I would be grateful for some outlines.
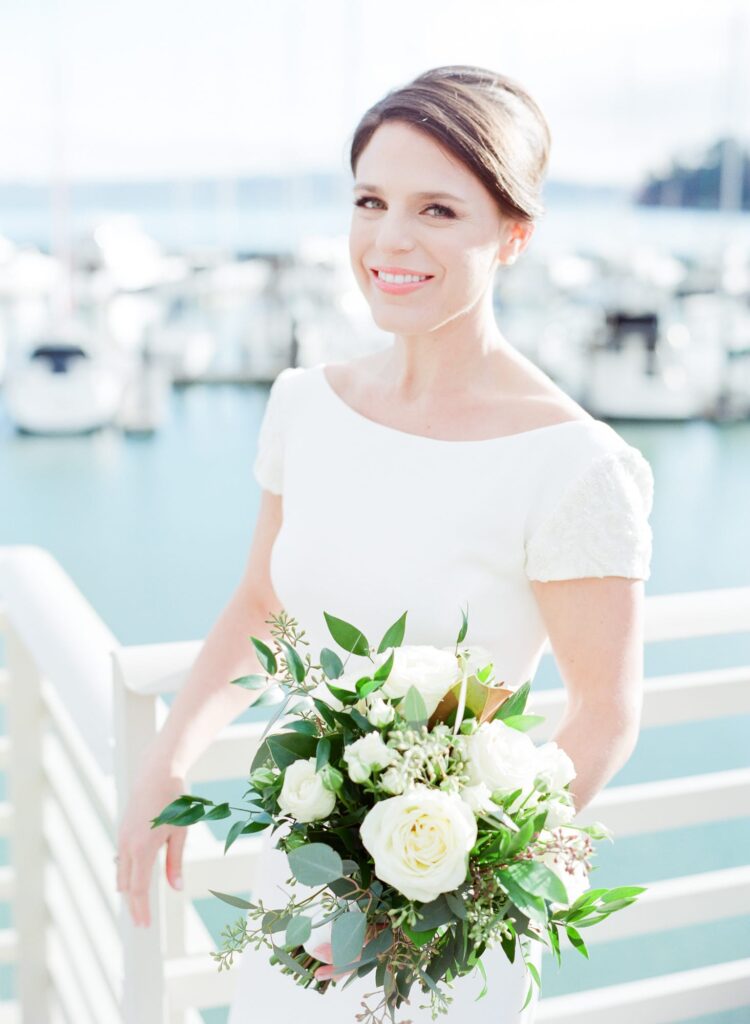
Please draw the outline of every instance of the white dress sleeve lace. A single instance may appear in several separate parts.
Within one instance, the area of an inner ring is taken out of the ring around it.
[[[283,468],[283,447],[285,414],[284,409],[284,382],[294,368],[287,367],[278,374],[271,386],[259,431],[256,455],[253,467],[254,475],[261,487],[275,494],[282,494]]]
[[[638,449],[630,445],[625,446],[599,455],[569,484],[550,512],[542,519],[526,542],[525,570],[528,579],[545,581],[587,577],[619,576],[647,580],[649,576],[652,550],[652,530],[648,520],[653,502],[653,474],[649,463]]]

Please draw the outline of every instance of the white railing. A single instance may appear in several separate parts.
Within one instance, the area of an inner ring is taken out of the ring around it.
[[[5,1005],[1,1020],[31,1024],[198,1024],[200,1009],[230,1003],[238,968],[220,972],[208,953],[216,946],[192,905],[221,879],[222,892],[250,890],[263,839],[239,839],[227,852],[206,825],[190,827],[185,850],[183,893],[174,892],[164,880],[163,847],[151,883],[152,927],[136,929],[115,886],[113,857],[116,827],[143,751],[168,713],[163,696],[179,689],[200,648],[200,642],[120,646],[51,555],[35,547],[0,548],[0,630],[5,640],[7,669],[0,671],[0,697],[8,706],[9,735],[0,738],[0,768],[9,775],[10,801],[0,805],[0,831],[11,839],[12,866],[0,870],[0,898],[12,903],[14,927],[0,933],[0,958],[16,967],[18,1003]],[[537,1024],[631,1024],[665,1024],[750,1005],[750,959],[736,961],[540,1000]],[[604,820],[617,838],[750,815],[750,768],[605,788],[576,818],[581,823]],[[750,913],[750,865],[653,882],[626,914],[614,915],[586,934],[587,944],[644,935]],[[750,712],[750,666],[646,678],[642,726],[647,727]],[[750,587],[646,597],[645,642],[750,632]],[[226,728],[193,768],[187,782],[243,778],[262,726],[236,723]],[[543,741],[554,732],[564,713],[565,695],[562,689],[531,694],[528,710],[546,717],[533,736]]]

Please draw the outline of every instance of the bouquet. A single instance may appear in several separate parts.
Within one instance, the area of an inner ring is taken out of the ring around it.
[[[307,643],[295,620],[283,612],[269,619],[273,647],[250,636],[264,673],[235,678],[232,684],[263,692],[256,703],[278,702],[252,761],[244,808],[183,794],[152,820],[152,825],[184,825],[241,814],[227,831],[225,852],[239,836],[271,829],[288,860],[291,892],[285,907],[273,907],[210,890],[215,897],[246,911],[246,916],[222,932],[223,948],[211,954],[223,969],[250,943],[269,948],[272,962],[301,985],[321,991],[374,973],[374,989],[356,1019],[371,1024],[392,1020],[417,985],[435,1019],[450,1008],[452,982],[477,968],[485,979],[479,999],[488,991],[482,954],[497,943],[512,963],[519,948],[531,978],[524,1008],[541,978],[528,954],[533,940],[543,943],[561,963],[561,933],[582,955],[589,956],[580,932],[632,903],[645,887],[589,888],[593,839],[613,838],[603,824],[573,825],[575,811],[569,785],[576,773],[571,759],[553,740],[537,747],[526,732],[544,718],[524,713],[531,681],[513,691],[494,681],[491,657],[483,648],[464,646],[469,616],[464,610],[455,646],[404,645],[406,611],[385,633],[375,650],[355,625],[324,612],[329,633],[347,658],[324,646],[316,663],[297,649]],[[324,926],[328,939],[315,942],[313,932]]]

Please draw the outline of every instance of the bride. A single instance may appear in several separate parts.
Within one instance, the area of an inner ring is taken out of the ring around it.
[[[250,550],[240,582],[218,618],[147,757],[119,827],[117,884],[137,925],[149,926],[148,890],[158,848],[166,842],[166,877],[178,889],[186,828],[149,826],[150,819],[186,789],[190,767],[218,733],[252,702],[252,693],[227,683],[240,675],[261,671],[248,636],[269,637],[268,617],[284,608],[300,622],[315,654],[330,642],[322,610],[339,615],[375,637],[408,608],[406,643],[447,645],[455,641],[462,606],[469,605],[469,642],[491,653],[497,679],[512,689],[533,678],[548,637],[567,690],[566,712],[553,739],[572,757],[578,775],[570,786],[579,812],[627,761],[638,737],[643,675],[643,582],[650,576],[653,476],[646,458],[604,422],[593,418],[506,340],[493,316],[494,274],[522,254],[543,211],[540,195],[549,155],[550,133],[539,107],[518,83],[488,69],[459,65],[432,69],[387,95],[364,114],[352,138],[353,205],[350,235],[351,268],[378,325],[394,337],[388,348],[346,362],[284,369],[270,389],[253,470],[263,492]],[[268,963],[269,950],[248,945],[241,955],[229,1024],[286,1020],[297,1012],[310,1022],[353,1023],[372,980],[332,986],[322,997],[305,990]],[[456,980],[448,1018],[484,1024],[531,1024],[539,994],[521,1011],[531,978],[519,949],[512,964],[498,946],[485,955],[489,992],[476,1003],[482,983],[477,973]],[[275,906],[289,872],[286,858],[268,842],[252,894]],[[398,1019],[425,1023],[432,1017],[414,992]],[[529,942],[528,956],[540,967],[541,942]],[[308,948],[325,961],[325,935]]]

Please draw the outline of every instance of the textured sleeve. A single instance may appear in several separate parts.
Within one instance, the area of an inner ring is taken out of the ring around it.
[[[278,374],[270,388],[258,435],[258,441],[253,470],[256,479],[261,487],[276,494],[282,494],[284,433],[284,384],[291,368],[286,368]]]
[[[653,502],[654,479],[650,464],[635,446],[626,445],[621,448],[597,455],[565,489],[551,511],[544,516],[526,542],[526,574],[529,579],[544,581],[589,577],[620,576],[645,580],[649,579],[652,548],[652,533],[649,518]]]

